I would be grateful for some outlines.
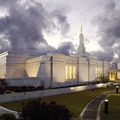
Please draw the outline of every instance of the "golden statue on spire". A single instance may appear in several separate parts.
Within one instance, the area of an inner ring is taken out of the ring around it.
[[[81,35],[82,33],[82,25],[81,27]]]

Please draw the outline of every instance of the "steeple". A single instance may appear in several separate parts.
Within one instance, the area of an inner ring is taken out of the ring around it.
[[[81,27],[81,31],[80,31],[82,35],[82,25]]]
[[[81,54],[87,53],[85,52],[84,41],[84,36],[82,32],[83,32],[83,30],[82,26],[81,26],[79,38],[79,42],[78,53]]]

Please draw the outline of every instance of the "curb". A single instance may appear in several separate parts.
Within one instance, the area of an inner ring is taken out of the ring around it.
[[[15,115],[17,119],[18,117],[18,112],[8,109],[4,107],[0,106],[0,109],[4,110],[2,114],[7,113],[11,113]]]
[[[100,112],[101,106],[104,101],[103,99],[99,105],[97,115],[97,119],[95,120],[100,120]],[[111,95],[112,94],[112,90],[111,93],[106,96],[107,97]],[[115,91],[114,89],[113,92]],[[105,92],[105,94],[106,94],[106,93]]]
[[[114,90],[111,91],[109,91],[97,96],[94,98],[88,103],[80,114],[79,117],[80,118],[82,119],[82,117],[87,108],[91,103],[92,102],[97,98],[101,96],[102,95],[104,95],[110,92],[111,93],[105,96],[107,97],[112,94],[112,93]],[[101,100],[100,104],[99,104],[97,112],[97,116],[96,120],[100,120],[100,110],[101,106],[104,101],[104,100],[105,99]]]

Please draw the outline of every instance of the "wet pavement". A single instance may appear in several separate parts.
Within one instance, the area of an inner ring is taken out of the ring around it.
[[[81,114],[81,119],[84,120],[100,120],[100,116],[98,115],[100,115],[99,111],[100,113],[99,109],[101,104],[103,100],[105,100],[106,97],[111,94],[115,92],[116,91],[112,91],[108,92],[98,96],[95,98],[89,103],[88,104],[85,108]]]

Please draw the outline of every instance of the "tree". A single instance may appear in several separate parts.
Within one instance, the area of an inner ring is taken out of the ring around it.
[[[42,100],[34,100],[27,103],[28,104],[23,104],[22,110],[20,115],[19,116],[20,120],[69,120],[71,119],[71,115],[68,109],[64,106],[56,104],[56,102],[54,101],[48,104],[45,102],[40,101]]]

